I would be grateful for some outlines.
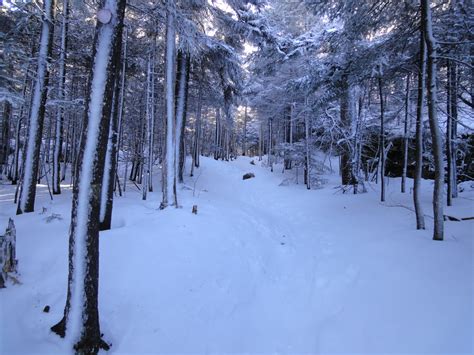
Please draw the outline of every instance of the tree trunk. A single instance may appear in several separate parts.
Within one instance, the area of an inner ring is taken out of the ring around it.
[[[144,125],[147,136],[144,145],[144,166],[145,164],[144,182],[142,188],[142,200],[146,200],[150,182],[151,180],[152,151],[152,138],[153,134],[152,111],[153,110],[151,93],[152,91],[152,58],[151,53],[148,58],[147,69],[147,76],[146,99],[146,115],[145,113],[146,118],[144,121]]]
[[[200,159],[200,150],[201,130],[201,126],[202,104],[202,85],[200,85],[198,91],[196,115],[194,131],[193,154],[192,152],[193,159],[190,176],[193,176],[194,167],[198,168],[200,164],[199,157]]]
[[[433,35],[430,2],[429,0],[421,0],[422,18],[422,26],[427,47],[427,86],[428,96],[427,94],[429,120],[432,139],[432,144],[435,172],[435,176],[433,197],[434,229],[433,240],[443,240],[444,236],[443,194],[444,178],[443,153],[441,134],[438,126],[437,107],[437,86],[436,82],[437,76],[436,68],[437,44]]]
[[[13,185],[17,184],[19,172],[19,160],[20,144],[21,129],[22,125],[23,117],[20,117],[17,122],[15,133],[15,148],[13,165],[12,169],[11,180]]]
[[[384,107],[383,86],[382,77],[380,76],[378,80],[379,91],[380,107],[380,145],[379,143],[380,149],[379,148],[380,156],[380,162],[379,167],[380,165],[381,198],[381,202],[385,202],[385,140],[384,117]]]
[[[312,189],[311,188],[311,155],[310,144],[309,139],[310,141],[311,127],[311,122],[310,120],[308,99],[306,96],[305,103],[305,111],[306,109],[305,118],[305,151],[306,155],[305,160],[305,182],[308,190]]]
[[[425,90],[424,91],[426,66],[426,46],[423,33],[421,31],[420,36],[420,49],[418,69],[418,85],[416,119],[415,167],[413,191],[413,197],[416,216],[417,229],[425,229],[425,224],[424,215],[420,199],[420,195],[423,163],[423,106]]]
[[[214,149],[214,160],[218,160],[220,156],[220,142],[221,128],[220,109],[216,107],[216,117],[215,130]]]
[[[17,210],[17,214],[33,212],[36,194],[36,180],[39,170],[40,151],[45,113],[45,106],[47,97],[49,77],[49,64],[51,55],[53,34],[53,26],[54,0],[44,0],[43,7],[42,25],[40,39],[36,79],[30,112],[28,137],[25,150],[26,150],[24,168],[22,174],[22,185]]]
[[[6,174],[8,165],[8,160],[10,148],[10,124],[12,116],[12,105],[7,99],[4,103],[4,109],[2,122],[0,148],[0,180],[2,179],[4,174]]]
[[[175,24],[174,1],[166,0],[166,60],[165,87],[166,109],[166,132],[165,161],[163,175],[163,198],[160,208],[166,208],[169,204],[177,206],[176,185],[176,130],[174,94],[175,62],[175,39],[176,41]]]
[[[248,155],[246,154],[247,150],[247,127],[248,115],[247,113],[248,107],[249,106],[245,105],[244,117],[243,134],[242,151],[242,155],[244,156]]]
[[[406,180],[407,176],[408,156],[408,132],[409,110],[409,104],[410,96],[409,98],[410,80],[410,74],[407,74],[406,83],[405,107],[404,129],[403,146],[403,166],[401,186],[401,192],[404,193],[406,192]]]
[[[350,99],[350,92],[349,79],[347,74],[344,74],[341,83],[340,113],[340,116],[342,128],[344,132],[349,133],[351,129],[352,123],[352,117]],[[342,185],[348,185],[352,184],[353,180],[352,171],[352,160],[350,142],[346,136],[342,147],[342,151],[340,163],[341,163],[340,169],[341,173]]]
[[[447,60],[447,76],[448,80],[447,91],[447,118],[446,141],[447,169],[447,205],[452,206],[452,198],[457,197],[457,181],[456,152],[453,141],[456,137],[456,127],[458,115],[457,104],[457,67],[455,61]]]
[[[119,108],[118,106],[119,102],[118,98],[120,90],[120,86],[118,84],[118,75],[117,73],[112,102],[112,106],[107,143],[106,154],[104,166],[104,171],[102,181],[100,213],[100,230],[109,230],[111,227],[113,203],[114,185],[117,164],[116,160],[117,156],[116,152],[117,148],[118,127],[118,112]]]
[[[59,62],[58,81],[59,79],[58,92],[58,98],[60,102],[57,111],[56,122],[53,157],[52,189],[54,194],[61,194],[60,185],[60,162],[62,149],[63,137],[64,108],[62,102],[65,97],[64,89],[66,76],[65,75],[65,66],[67,46],[67,36],[69,7],[68,6],[69,0],[63,0],[63,8],[61,34],[61,40]]]
[[[177,110],[176,114],[177,126],[177,134],[178,152],[177,156],[178,160],[178,182],[183,183],[184,179],[183,175],[184,171],[185,159],[186,154],[185,147],[185,132],[187,113],[188,90],[189,86],[190,57],[190,56],[183,51],[179,79],[179,85],[177,103]]]
[[[122,145],[123,137],[123,119],[125,95],[126,70],[127,56],[127,46],[128,34],[126,26],[123,30],[123,43],[122,66],[120,78],[120,90],[118,112],[118,121],[117,125],[118,137],[115,162],[116,182],[119,183],[118,172],[118,167],[120,150]],[[127,174],[125,172],[124,177],[124,183],[123,190],[125,193],[126,183],[126,178]],[[127,169],[128,163],[128,157],[126,167]],[[121,196],[121,193],[118,194]]]
[[[73,345],[77,354],[97,354],[100,348],[108,349],[108,345],[101,339],[98,306],[99,258],[99,226],[101,189],[110,119],[111,115],[113,90],[120,56],[121,38],[125,6],[126,0],[103,0],[97,13],[97,23],[93,49],[93,63],[90,73],[89,87],[86,102],[85,117],[76,173],[76,182],[73,189],[73,197],[71,223],[69,237],[69,271],[67,296],[63,319],[50,329],[62,337],[66,336]]]

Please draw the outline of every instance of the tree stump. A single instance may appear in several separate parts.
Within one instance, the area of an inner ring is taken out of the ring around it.
[[[0,236],[0,288],[5,288],[5,283],[8,277],[8,273],[13,273],[17,271],[18,262],[16,259],[16,229],[13,220],[10,218],[4,235]]]

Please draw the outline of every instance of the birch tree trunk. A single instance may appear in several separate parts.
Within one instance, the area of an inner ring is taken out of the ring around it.
[[[38,175],[39,167],[41,142],[45,113],[45,107],[48,89],[49,77],[49,64],[51,55],[53,34],[53,26],[54,0],[43,0],[43,8],[42,23],[39,48],[36,77],[30,111],[28,136],[26,144],[24,162],[24,168],[22,174],[22,184],[17,209],[17,214],[33,212],[36,194],[36,179]]]
[[[437,107],[437,86],[436,82],[437,76],[436,66],[437,52],[437,44],[433,35],[430,2],[429,0],[421,0],[422,18],[422,26],[427,48],[427,95],[429,120],[432,139],[432,144],[435,172],[435,176],[433,196],[434,228],[433,240],[443,240],[444,236],[443,192],[444,182],[444,175],[443,152],[441,134],[438,126]]]
[[[69,237],[69,268],[67,298],[62,320],[50,329],[62,337],[66,336],[68,341],[72,344],[76,353],[85,354],[97,354],[100,348],[108,350],[109,346],[101,339],[98,306],[99,274],[99,226],[101,189],[112,105],[113,90],[116,79],[121,43],[122,29],[126,0],[102,0],[97,13],[97,22],[93,48],[93,62],[90,75],[83,128],[76,173],[76,182],[73,189],[72,213]]]

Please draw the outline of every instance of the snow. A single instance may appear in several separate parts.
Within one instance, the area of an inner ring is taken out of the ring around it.
[[[411,193],[400,194],[400,179],[387,178],[387,203],[380,204],[378,185],[368,184],[368,194],[341,194],[337,188],[340,178],[335,174],[327,174],[328,183],[321,189],[308,191],[301,181],[297,186],[290,172],[281,173],[282,165],[275,165],[274,173],[245,157],[228,163],[202,157],[194,176],[178,187],[182,208],[161,210],[157,208],[162,193],[151,192],[147,201],[141,201],[141,193],[131,185],[124,197],[114,199],[112,230],[101,233],[99,299],[101,329],[106,340],[112,343],[110,354],[160,353],[473,353],[473,221],[446,222],[445,241],[432,241],[432,217],[426,217],[428,231],[416,231]],[[69,185],[62,185],[63,193],[50,202],[46,186],[39,186],[37,204],[47,208],[46,214],[32,213],[15,217],[21,285],[11,285],[0,291],[1,308],[0,353],[68,353],[69,344],[48,330],[62,316],[66,294],[68,234],[71,192]],[[445,213],[461,217],[474,216],[474,188],[472,182],[463,184],[463,191]],[[13,202],[14,186],[0,185],[0,228],[6,227],[7,219],[15,213]],[[421,200],[425,211],[431,211],[432,181],[422,181]],[[57,212],[64,218],[47,223],[45,217]],[[242,174],[253,171],[255,178],[242,181]],[[190,213],[194,203],[199,207],[197,215]],[[49,313],[41,312],[46,304],[52,308]],[[279,186],[285,180],[291,183]]]

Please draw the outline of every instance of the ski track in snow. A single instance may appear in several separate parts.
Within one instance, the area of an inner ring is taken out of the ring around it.
[[[431,230],[414,232],[414,215],[406,209],[384,207],[379,204],[377,189],[363,195],[342,195],[333,189],[339,178],[331,175],[329,184],[321,190],[307,191],[303,185],[278,186],[281,181],[291,176],[276,168],[274,173],[257,165],[249,165],[250,158],[240,157],[235,162],[222,162],[202,157],[202,167],[186,183],[191,189],[178,188],[178,199],[183,208],[158,210],[161,192],[149,193],[147,201],[141,201],[141,193],[129,184],[125,197],[115,199],[112,230],[101,233],[100,297],[99,302],[101,330],[112,344],[111,353],[302,353],[353,352],[469,353],[472,349],[472,255],[472,222],[447,223],[446,242],[431,242]],[[0,335],[0,353],[29,352],[64,353],[67,349],[65,342],[49,332],[49,327],[61,318],[66,294],[67,266],[67,231],[69,223],[70,191],[64,185],[63,194],[50,203],[44,187],[40,187],[38,201],[48,208],[47,213],[60,213],[64,219],[46,224],[41,213],[17,217],[18,253],[22,284],[0,291],[3,324]],[[398,180],[391,179],[388,188],[390,202],[411,206],[411,195],[398,194]],[[473,207],[468,200],[457,199],[453,211],[467,213]],[[423,201],[429,212],[430,182],[424,182]],[[7,216],[6,200],[0,200],[2,224]],[[243,181],[242,174],[253,171],[257,177]],[[198,204],[198,215],[191,214],[192,204]],[[51,306],[50,314],[40,312],[46,304]]]

